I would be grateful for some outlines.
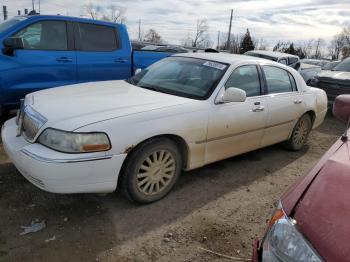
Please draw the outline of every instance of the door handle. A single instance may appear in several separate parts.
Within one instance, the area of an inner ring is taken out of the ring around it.
[[[294,100],[294,104],[301,104],[302,102],[302,100]]]
[[[119,63],[127,63],[129,60],[128,59],[118,58],[114,60],[114,62]]]
[[[73,62],[73,59],[66,57],[60,57],[55,60],[58,62]]]
[[[265,107],[263,106],[257,106],[253,108],[252,111],[255,112],[260,112],[264,111]]]

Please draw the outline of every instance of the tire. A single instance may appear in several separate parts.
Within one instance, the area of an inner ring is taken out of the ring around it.
[[[292,151],[297,151],[301,150],[306,143],[310,132],[312,128],[312,121],[310,115],[306,114],[304,114],[298,121],[293,129],[290,139],[285,142],[284,144],[286,148]]]
[[[124,194],[131,200],[138,203],[150,203],[161,199],[167,195],[176,183],[182,171],[182,159],[180,150],[172,140],[165,138],[155,138],[142,143],[133,150],[128,157],[123,167],[120,186]]]

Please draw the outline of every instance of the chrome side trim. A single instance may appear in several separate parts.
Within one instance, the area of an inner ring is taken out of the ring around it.
[[[56,163],[54,164],[61,163],[72,163],[83,162],[94,161],[110,159],[112,158],[112,155],[97,157],[75,158],[77,159],[55,159],[47,158],[40,156],[37,155],[25,149],[22,149],[21,152],[25,155],[33,159],[41,162],[50,163]]]
[[[290,121],[283,122],[278,124],[267,126],[265,127],[252,130],[240,132],[239,133],[229,134],[222,136],[212,138],[198,141],[194,142],[197,144],[200,144],[214,141],[228,138],[232,137],[249,133],[258,131],[267,129],[294,122],[294,120],[290,120]]]

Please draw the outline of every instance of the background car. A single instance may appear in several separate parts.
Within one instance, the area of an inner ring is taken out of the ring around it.
[[[329,104],[332,105],[335,99],[338,95],[345,94],[350,94],[350,58],[347,58],[334,67],[331,71],[324,71],[316,75],[308,84],[311,86],[317,87],[323,89],[327,93]]]
[[[253,261],[350,261],[350,250],[349,246],[350,232],[350,224],[348,218],[350,214],[350,188],[350,140],[350,130],[346,130],[342,136],[310,171],[290,188],[282,197],[277,208],[270,221],[265,235],[259,244],[257,240],[254,245]],[[344,122],[350,122],[350,95],[341,95],[334,101],[333,114]]]
[[[329,60],[317,59],[300,59],[301,63],[309,64],[311,65],[315,65],[319,66],[323,69],[324,66],[330,62]]]
[[[298,56],[293,55],[285,53],[272,51],[258,50],[252,50],[254,51],[249,51],[244,54],[245,55],[263,58],[266,59],[278,62],[282,64],[287,65],[293,68],[299,72],[303,78],[305,82],[307,82],[320,72],[321,72],[321,67],[317,65],[313,65],[302,63]]]
[[[290,150],[297,151],[303,147],[311,130],[322,123],[327,111],[327,98],[323,90],[308,87],[296,71],[279,63],[253,57],[215,53],[185,53],[166,58],[154,64],[126,81],[95,82],[37,92],[27,96],[17,122],[13,119],[6,122],[2,131],[2,140],[6,151],[18,169],[30,182],[46,191],[61,193],[82,193],[113,192],[117,186],[132,200],[142,203],[149,203],[160,199],[170,192],[182,171],[193,169],[240,154],[281,142]]]

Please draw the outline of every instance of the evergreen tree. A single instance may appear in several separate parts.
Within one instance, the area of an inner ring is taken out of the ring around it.
[[[248,51],[254,50],[255,48],[255,47],[250,34],[249,30],[248,28],[245,34],[242,39],[240,47],[240,53],[242,54]]]
[[[284,52],[289,54],[296,55],[296,51],[294,47],[294,43],[291,43],[288,48],[284,50]]]

